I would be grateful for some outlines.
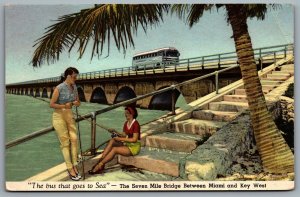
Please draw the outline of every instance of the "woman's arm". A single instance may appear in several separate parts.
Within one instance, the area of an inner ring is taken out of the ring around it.
[[[56,104],[57,99],[58,101],[59,93],[58,88],[55,88],[50,101],[50,108],[59,109],[71,109],[73,104],[74,103],[68,102],[70,103],[60,104]]]
[[[118,141],[129,142],[134,143],[138,141],[139,133],[133,133],[133,137],[131,138],[117,137],[113,138]]]
[[[52,96],[52,97],[50,101],[50,107],[56,109],[64,109],[69,108],[69,105],[65,104],[58,104],[56,103],[58,99],[59,95],[59,93],[58,88],[55,88],[53,93]]]
[[[118,135],[118,136],[122,137],[126,137],[127,136],[125,132],[120,132],[116,131],[116,132]]]
[[[76,88],[76,95],[74,103],[73,101],[72,104],[75,105],[77,107],[79,107],[81,103],[79,97],[76,85],[74,85],[74,88]]]
[[[112,128],[111,128],[107,130],[111,133],[115,133],[118,135],[116,136],[122,137],[126,137],[127,136],[125,132],[119,132]]]

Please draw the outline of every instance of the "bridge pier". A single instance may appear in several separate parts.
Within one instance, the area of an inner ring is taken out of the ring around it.
[[[137,96],[139,96],[147,94],[147,93],[155,91],[155,89],[153,83],[145,82],[138,82],[140,83],[136,83],[135,88],[136,89],[134,89]],[[141,108],[148,108],[150,102],[152,98],[152,96],[150,97],[148,97],[141,100],[137,101],[137,106],[139,106]]]
[[[96,88],[97,84],[84,84],[82,88],[83,88],[83,89],[85,100],[89,102],[91,100],[91,96],[95,85]]]
[[[105,92],[108,104],[110,104],[110,105],[114,103],[115,98],[117,94],[118,90],[117,84],[109,83],[107,84],[105,84],[104,87],[104,92]]]

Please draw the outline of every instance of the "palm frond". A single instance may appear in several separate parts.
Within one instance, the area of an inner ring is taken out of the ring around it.
[[[243,4],[243,9],[246,13],[246,16],[250,18],[252,18],[256,17],[257,19],[264,20],[265,16],[265,15],[267,12],[267,5],[265,4],[245,4],[244,6]]]
[[[214,5],[212,4],[176,4],[171,6],[171,14],[176,13],[180,19],[185,19],[186,21],[189,25],[191,27],[200,20],[204,12],[204,11],[211,10]]]
[[[36,41],[33,47],[36,47],[32,60],[32,65],[35,67],[40,66],[46,62],[49,64],[54,62],[59,59],[59,54],[68,49],[69,54],[75,46],[78,46],[79,58],[82,58],[83,54],[84,54],[89,42],[93,39],[91,58],[92,59],[95,54],[101,55],[105,45],[107,42],[108,54],[110,49],[110,37],[112,35],[118,50],[123,49],[123,53],[130,46],[134,46],[133,35],[137,33],[138,26],[141,26],[146,33],[148,26],[154,26],[163,20],[163,13],[168,11],[170,6],[166,4],[141,4],[137,5],[133,4],[128,5],[124,4],[106,4],[104,5],[97,5],[93,8],[81,10],[80,12],[62,16],[58,19],[56,23],[48,27],[44,35]]]

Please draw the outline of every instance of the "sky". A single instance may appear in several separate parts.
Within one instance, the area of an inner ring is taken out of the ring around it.
[[[54,24],[56,19],[60,16],[71,13],[78,12],[84,8],[92,7],[94,5],[9,5],[5,7],[5,83],[7,84],[58,76],[69,66],[74,66],[78,69],[80,73],[116,68],[127,67],[131,66],[132,56],[137,53],[158,48],[171,46],[177,48],[181,54],[180,59],[235,51],[234,42],[231,37],[232,33],[231,26],[227,24],[225,17],[225,12],[223,9],[206,12],[197,24],[191,28],[175,15],[168,15],[164,18],[164,22],[157,26],[148,29],[146,34],[140,29],[134,39],[135,47],[129,47],[124,56],[123,51],[118,51],[114,44],[114,41],[111,42],[111,49],[108,57],[106,57],[107,53],[106,50],[100,58],[94,57],[92,61],[90,60],[91,48],[87,49],[82,59],[78,59],[79,55],[74,49],[70,54],[66,52],[62,53],[61,58],[56,62],[52,64],[45,64],[35,69],[30,63],[35,49],[33,45],[38,38],[42,37],[46,27]],[[285,44],[294,42],[294,8],[290,5],[283,5],[281,9],[273,10],[269,11],[264,21],[259,21],[255,19],[248,20],[249,31],[252,41],[253,47],[255,48]]]

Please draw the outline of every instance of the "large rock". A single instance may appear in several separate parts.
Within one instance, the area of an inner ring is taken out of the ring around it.
[[[280,97],[280,101],[282,112],[281,117],[284,122],[286,123],[290,122],[294,122],[294,99],[289,98],[289,97],[282,96]]]
[[[215,180],[218,175],[225,175],[227,170],[232,164],[232,162],[236,156],[242,154],[246,151],[250,149],[253,136],[253,132],[250,126],[250,119],[248,114],[244,113],[231,123],[233,124],[228,124],[217,132],[207,141],[202,145],[192,152],[192,154],[186,157],[184,171],[181,172],[181,176],[188,179],[193,181],[198,180]]]

